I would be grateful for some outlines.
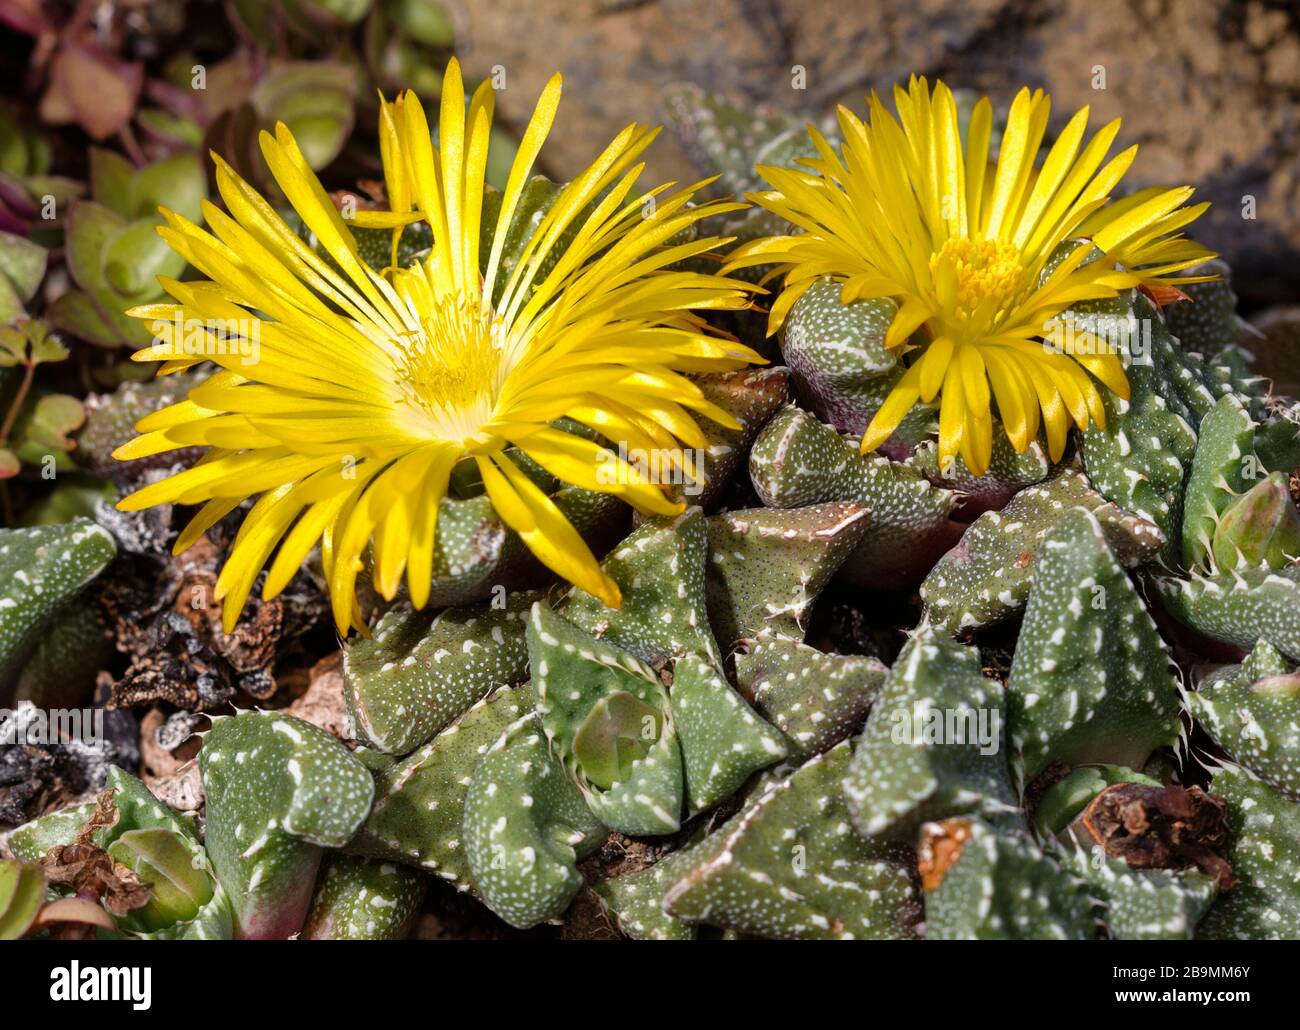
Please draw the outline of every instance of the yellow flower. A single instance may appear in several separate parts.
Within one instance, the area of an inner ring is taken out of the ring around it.
[[[986,471],[992,448],[992,403],[1015,449],[1024,451],[1044,424],[1053,460],[1062,456],[1071,420],[1081,428],[1104,419],[1101,396],[1090,374],[1121,397],[1128,397],[1128,382],[1115,349],[1077,336],[1068,348],[1046,346],[1041,339],[1056,316],[1077,302],[1114,296],[1129,287],[1169,290],[1165,278],[1215,255],[1178,233],[1209,205],[1182,206],[1194,191],[1188,187],[1147,190],[1115,202],[1108,197],[1135,158],[1136,145],[1103,163],[1120,127],[1116,119],[1084,142],[1088,108],[1075,113],[1039,164],[1051,100],[1041,91],[1021,90],[1012,103],[995,165],[989,161],[992,109],[987,97],[975,104],[963,141],[954,97],[946,85],[913,78],[907,89],[895,88],[896,120],[873,93],[868,124],[842,106],[837,115],[844,142],[837,155],[817,131],[809,129],[818,154],[801,169],[759,168],[772,189],[749,198],[791,223],[800,233],[757,240],[734,250],[726,269],[774,263],[786,282],[770,313],[769,333],[779,329],[795,301],[817,280],[828,276],[842,284],[841,302],[891,297],[898,305],[885,345],[914,352],[907,370],[867,427],[861,449],[872,450],[885,441],[916,402],[940,396],[939,458],[945,463],[959,453],[976,475]],[[1094,246],[1077,245],[1048,273],[1048,262],[1064,242],[1087,237]],[[1184,284],[1210,277],[1178,278]]]
[[[545,87],[523,136],[502,197],[490,248],[479,249],[493,92],[486,83],[467,100],[455,60],[444,75],[437,150],[423,108],[410,92],[381,108],[381,148],[390,212],[356,212],[352,226],[394,229],[393,260],[403,225],[426,219],[435,241],[427,259],[376,274],[361,260],[350,225],[331,202],[284,124],[261,136],[261,150],[280,189],[333,261],[308,248],[258,194],[215,154],[217,184],[230,214],[206,204],[207,231],[168,211],[160,235],[210,281],[161,281],[174,303],[135,308],[159,336],[136,359],[165,361],[163,374],[209,359],[221,367],[182,401],[141,420],[138,437],[115,452],[123,460],[196,445],[210,448],[195,466],[122,499],[124,511],[165,503],[204,504],[175,545],[178,553],[246,499],[256,496],[217,582],[226,628],[231,629],[260,571],[271,560],[262,597],[275,597],[319,541],[338,628],[363,627],[353,588],[369,544],[378,591],[391,600],[405,577],[413,605],[423,608],[430,594],[437,513],[455,465],[472,461],[498,515],[548,567],[615,607],[620,594],[561,510],[508,455],[511,446],[566,483],[619,496],[643,512],[668,516],[682,509],[640,470],[601,445],[552,426],[562,416],[646,453],[677,455],[705,444],[696,415],[737,428],[684,374],[732,370],[763,359],[753,351],[709,332],[697,310],[747,307],[746,286],[721,276],[679,270],[678,263],[730,241],[708,238],[679,243],[672,238],[704,217],[744,206],[732,203],[687,204],[704,182],[669,193],[672,183],[633,197],[640,156],[658,131],[635,124],[622,131],[529,230],[516,259],[505,252],[507,231],[556,112],[561,86],[558,74]],[[197,349],[181,335],[198,322],[209,345]],[[241,326],[237,347],[219,339],[214,327]]]

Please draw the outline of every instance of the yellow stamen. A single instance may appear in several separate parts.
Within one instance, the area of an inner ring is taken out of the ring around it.
[[[397,377],[409,405],[427,414],[440,431],[437,436],[455,443],[478,430],[491,418],[496,397],[506,370],[499,323],[476,296],[447,299],[420,313],[420,326],[399,340],[403,352],[397,363]]]
[[[964,237],[954,237],[946,241],[937,253],[930,258],[930,269],[938,285],[948,277],[955,282],[955,294],[949,301],[939,298],[955,322],[967,322],[986,301],[991,301],[994,313],[1002,312],[1017,298],[1025,285],[1026,277],[1019,249],[1010,243],[995,239],[975,240]]]

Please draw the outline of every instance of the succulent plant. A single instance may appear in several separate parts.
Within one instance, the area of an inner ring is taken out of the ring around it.
[[[30,652],[14,684],[13,699],[17,701],[29,700],[39,708],[74,708],[90,701],[97,673],[106,663],[114,648],[97,613],[89,604],[75,603],[67,605],[50,621]]]
[[[237,938],[282,939],[300,931],[311,904],[314,882],[325,848],[340,848],[352,838],[370,811],[375,786],[369,770],[335,738],[314,725],[284,714],[245,711],[233,716],[216,717],[204,738],[199,758],[206,800],[206,847],[217,877],[233,902]]]
[[[917,855],[925,894],[925,938],[936,940],[967,939],[1093,939],[1099,933],[1098,907],[1084,880],[1020,832],[1000,832],[976,817],[955,817],[923,826]]]
[[[46,893],[45,880],[39,866],[14,859],[0,859],[0,940],[14,940],[23,936],[32,928],[45,901]]]
[[[377,622],[372,637],[353,640],[344,649],[345,696],[358,740],[385,752],[400,755],[412,752],[495,687],[522,682],[527,674],[525,619],[538,595],[526,591],[506,596],[499,607],[492,602],[437,611],[414,611],[409,604],[395,604]]]
[[[717,190],[738,196],[761,185],[754,166],[759,163],[793,168],[800,159],[816,156],[804,128],[804,122],[786,111],[766,106],[755,108],[735,103],[728,98],[686,82],[669,87],[662,106],[689,157],[706,174],[719,176]],[[760,208],[750,207],[730,215],[725,222],[728,233],[748,240],[780,228],[781,220]]]
[[[811,286],[792,306],[781,336],[782,354],[793,376],[798,394],[817,416],[840,432],[860,435],[904,373],[896,352],[884,346],[885,335],[898,310],[893,300],[883,298],[841,303],[841,284],[826,279]],[[933,417],[932,411],[916,409],[899,435],[920,435]]]
[[[710,566],[706,586],[708,610],[717,640],[725,649],[766,629],[790,637],[803,638],[804,622],[819,594],[865,535],[871,514],[863,505],[852,503],[828,503],[796,508],[756,508],[718,514],[709,519]]]
[[[1163,318],[1153,331],[1154,350],[1158,361],[1164,360],[1166,379],[1174,381],[1186,404],[1199,431],[1200,422],[1222,396],[1229,395],[1237,397],[1256,421],[1263,419],[1276,399],[1271,397],[1269,380],[1252,373],[1240,371],[1230,354],[1226,351],[1213,361],[1209,361],[1201,353],[1180,345]],[[1142,317],[1153,314],[1155,310],[1145,296],[1138,296],[1137,305]]]
[[[623,833],[647,835],[674,833],[679,829],[684,795],[683,764],[675,718],[665,686],[651,668],[620,647],[591,637],[540,604],[535,604],[528,619],[528,648],[535,708],[551,747],[589,805],[594,816],[604,824]]]
[[[1272,472],[1247,490],[1227,507],[1215,528],[1211,551],[1215,568],[1226,570],[1264,566],[1277,569],[1283,568],[1300,557],[1300,514],[1290,494],[1287,476],[1280,472]]]
[[[988,102],[916,77],[866,114],[747,108],[690,85],[666,91],[667,110],[702,181],[641,192],[636,180],[654,131],[631,126],[570,184],[533,174],[561,89],[550,79],[520,140],[490,122],[499,83],[468,90],[456,61],[437,74],[458,30],[436,4],[383,0],[227,4],[240,49],[216,64],[187,51],[180,4],[79,18],[20,5],[19,29],[37,38],[38,119],[68,124],[55,138],[0,104],[0,511],[0,568],[0,707],[0,792],[0,937],[392,939],[411,935],[641,938],[1162,939],[1300,937],[1300,508],[1300,403],[1283,396],[1290,321],[1252,343],[1227,264],[1178,232],[1198,215],[1188,188],[1116,189],[1133,151],[1106,160],[1119,125],[1088,132],[1080,111],[1040,155],[1048,98],[1022,89],[1004,120]],[[259,327],[259,360],[186,349],[178,319],[220,316]],[[57,733],[39,743],[8,736],[50,707],[108,707],[103,748]],[[79,126],[93,135],[85,183],[53,175]],[[1052,353],[1054,324],[1111,347]],[[70,84],[89,68],[119,88],[101,100]],[[351,130],[379,123],[379,148],[368,157]],[[202,150],[217,148],[214,204]]]
[[[935,487],[917,468],[876,455],[861,455],[856,444],[799,408],[789,407],[776,415],[763,429],[750,452],[750,476],[763,504],[780,509],[831,502],[851,502],[868,508],[870,520],[852,555],[845,561],[843,575],[849,581],[865,587],[890,587],[921,577],[960,534],[960,528],[949,519],[955,499],[951,490]]]
[[[1210,790],[1227,800],[1230,837],[1225,853],[1238,883],[1219,897],[1198,928],[1197,936],[1206,939],[1293,939],[1300,935],[1300,812],[1299,806],[1241,767],[1224,766],[1214,770]]]
[[[1012,786],[1004,740],[1004,705],[1001,686],[983,675],[977,650],[955,643],[931,626],[921,626],[904,647],[874,703],[864,731],[858,739],[842,786],[853,822],[864,837],[915,840],[921,824],[960,815],[979,815],[994,825],[1024,828],[1024,819]]]
[[[1205,282],[1188,283],[1179,287],[1189,300],[1167,306],[1163,312],[1167,326],[1184,350],[1199,353],[1209,361],[1218,358],[1225,349],[1235,346],[1240,335],[1242,320],[1237,314],[1237,296],[1233,289],[1231,270],[1227,262],[1216,258],[1187,270],[1185,275],[1208,275],[1217,277]]]
[[[1077,848],[1058,856],[1061,866],[1086,882],[1089,895],[1102,906],[1100,919],[1105,923],[1107,937],[1118,940],[1191,940],[1199,923],[1211,907],[1217,894],[1217,886],[1213,878],[1198,870],[1137,869],[1120,859],[1109,856],[1099,847],[1088,850]]]
[[[689,83],[683,83],[670,88],[665,97],[665,112],[692,159],[710,174],[720,175],[719,188],[726,193],[741,193],[754,187],[759,182],[754,167],[760,154],[768,161],[773,156],[785,157],[788,147],[789,157],[776,163],[792,163],[797,156],[813,156],[814,152],[807,140],[802,121],[775,107],[753,108],[736,104],[728,98]]]
[[[1295,670],[1295,665],[1291,662],[1275,648],[1263,641],[1252,649],[1237,669],[1230,667],[1222,671],[1222,677],[1210,677],[1211,684],[1215,679],[1221,678],[1229,680],[1237,684],[1250,684],[1268,678],[1288,675]]]
[[[1194,555],[1205,545],[1200,540],[1209,506],[1217,507],[1218,474],[1240,440],[1247,419],[1259,420],[1265,413],[1265,396],[1257,382],[1240,378],[1229,368],[1211,367],[1200,355],[1182,348],[1154,307],[1142,295],[1132,292],[1110,301],[1088,303],[1089,314],[1078,317],[1080,325],[1096,328],[1108,338],[1127,342],[1131,396],[1126,402],[1108,396],[1106,428],[1092,427],[1083,435],[1080,448],[1084,466],[1097,489],[1113,502],[1158,524],[1171,541],[1177,540],[1183,504],[1183,494],[1198,445],[1197,433],[1204,430],[1215,439],[1207,445],[1202,475],[1197,478],[1192,521],[1183,549]],[[1202,423],[1218,405],[1222,413],[1203,428]],[[1134,340],[1142,342],[1135,353]]]
[[[698,458],[697,474],[702,482],[695,484],[668,482],[667,494],[674,499],[701,506],[707,513],[715,510],[738,470],[742,468],[751,445],[764,425],[789,400],[789,371],[783,367],[774,367],[708,374],[695,377],[704,399],[726,412],[739,423],[740,429],[731,429],[712,421],[703,423],[700,428],[706,440]]]
[[[722,659],[710,628],[705,586],[709,552],[709,524],[697,506],[674,518],[647,520],[615,547],[602,563],[602,570],[618,584],[624,603],[614,610],[592,595],[575,587],[556,608],[570,622],[598,638],[625,649],[656,668],[687,653],[697,653],[718,664]]]
[[[387,862],[346,855],[331,855],[324,865],[309,913],[299,939],[358,940],[377,940],[398,938],[404,935],[423,898],[427,878],[418,871]]]
[[[1196,433],[1186,417],[1173,408],[1157,388],[1156,375],[1149,365],[1130,365],[1130,397],[1127,401],[1106,397],[1106,428],[1092,427],[1082,436],[1080,451],[1085,469],[1094,488],[1114,504],[1157,525],[1168,541],[1176,541],[1182,511],[1183,485],[1196,448]]]
[[[1255,451],[1264,469],[1289,473],[1300,467],[1300,415],[1293,401],[1289,406],[1280,406],[1260,423],[1255,433]]]
[[[1243,402],[1253,417],[1258,418],[1265,411],[1266,384],[1257,377],[1239,377],[1229,365],[1220,366],[1209,362],[1195,348],[1182,345],[1171,330],[1166,318],[1143,292],[1135,291],[1118,298],[1118,306],[1125,309],[1121,315],[1136,318],[1142,330],[1143,353],[1132,355],[1138,364],[1151,370],[1153,383],[1171,408],[1178,411],[1198,431],[1201,421],[1223,395],[1234,395]]]
[[[1179,695],[1168,652],[1149,613],[1111,547],[1096,516],[1083,508],[1069,511],[1043,541],[1009,677],[1007,691],[1008,731],[1013,753],[1013,766],[1022,784],[1028,784],[1055,760],[1074,765],[1101,762],[1140,768],[1152,750],[1180,739]]]
[[[512,723],[490,747],[472,774],[464,806],[463,843],[470,873],[486,905],[513,926],[528,927],[560,916],[583,884],[576,862],[602,844],[607,831],[591,812],[586,799],[552,751],[537,716],[530,712]]]
[[[674,665],[671,695],[671,708],[680,744],[688,808],[691,813],[703,812],[731,796],[754,773],[786,758],[790,748],[784,735],[756,714],[713,664],[696,655],[687,655]]]
[[[179,373],[142,382],[127,380],[108,393],[92,393],[85,401],[86,422],[76,436],[78,461],[86,469],[119,482],[129,482],[153,469],[170,467],[176,457],[172,454],[143,457],[124,462],[113,459],[112,452],[132,438],[138,423],[149,429],[152,423],[149,417],[159,410],[184,399],[187,392],[202,380],[192,372]]]
[[[18,529],[0,529],[0,606],[0,689],[18,676],[26,658],[46,628],[109,563],[117,551],[112,535],[85,518],[67,523]]]
[[[738,687],[756,710],[780,730],[788,740],[792,759],[804,760],[826,750],[848,737],[861,723],[883,685],[889,670],[877,659],[865,656],[824,653],[802,642],[765,629],[744,644],[734,657]]]
[[[1300,566],[1293,565],[1275,571],[1266,567],[1237,569],[1208,576],[1193,572],[1186,579],[1154,574],[1148,580],[1166,609],[1180,621],[1205,636],[1244,648],[1254,647],[1258,641],[1266,641],[1293,661],[1300,661]]]
[[[1216,532],[1225,511],[1245,488],[1249,464],[1253,459],[1254,422],[1236,396],[1228,395],[1219,399],[1202,421],[1186,488],[1182,528],[1182,562],[1188,568],[1209,566]]]
[[[973,474],[959,454],[945,465],[941,464],[937,442],[928,436],[917,445],[906,462],[921,471],[935,485],[954,491],[959,499],[963,518],[989,511],[1000,510],[1022,489],[1047,480],[1056,467],[1040,440],[1031,441],[1023,453],[1017,452],[1003,433],[996,430],[988,469],[981,475]]]
[[[546,572],[527,550],[518,534],[507,527],[494,511],[487,495],[480,493],[469,497],[444,497],[439,508],[433,554],[433,568],[428,607],[460,605],[491,599],[498,587],[507,584],[516,589],[537,585],[547,580]],[[621,501],[608,495],[566,486],[555,488],[551,479],[551,500],[598,553],[616,541],[625,531],[628,509]]]
[[[591,888],[607,916],[613,920],[624,935],[637,940],[694,940],[698,934],[698,924],[678,918],[665,911],[663,901],[668,889],[689,870],[696,857],[696,851],[704,844],[701,839],[661,857],[650,867],[598,880]]]
[[[1241,666],[1228,667],[1203,680],[1195,691],[1186,693],[1186,704],[1193,718],[1233,760],[1294,801],[1300,801],[1300,673],[1271,645],[1261,640]]]
[[[690,852],[690,860],[663,896],[663,910],[678,919],[704,923],[745,934],[779,938],[892,939],[913,937],[920,910],[907,866],[907,850],[870,842],[853,831],[840,787],[850,756],[847,741],[811,759],[790,774],[758,787],[740,812]]]
[[[1076,471],[1065,471],[1040,485],[1028,487],[1018,492],[1002,510],[983,513],[966,530],[958,544],[939,559],[919,589],[930,619],[951,632],[985,628],[1019,613],[1028,598],[1041,557],[1042,542],[1073,508],[1082,507],[1093,513],[1121,563],[1127,567],[1139,566],[1155,558],[1165,543],[1164,534],[1153,523],[1117,508],[1090,487],[1086,476]]]
[[[214,936],[229,937],[230,928],[224,902],[216,902],[224,909],[219,913],[210,913],[216,898],[217,885],[197,843],[170,829],[154,828],[129,830],[119,833],[106,849],[111,857],[122,864],[152,888],[149,901],[118,919],[119,928],[152,937],[208,937],[208,922],[218,922],[219,930]],[[196,869],[196,858],[203,862]]]
[[[532,690],[526,686],[502,688],[479,700],[419,749],[377,771],[375,798],[368,819],[347,846],[348,851],[417,866],[449,882],[462,891],[475,891],[462,836],[466,795],[474,772],[485,754],[511,725],[532,711]]]
[[[61,809],[16,829],[7,842],[14,855],[29,862],[38,862],[54,848],[67,847],[89,828],[88,841],[152,888],[147,903],[115,917],[116,930],[128,936],[146,939],[229,939],[233,929],[233,907],[229,896],[216,876],[192,819],[179,815],[157,798],[140,780],[117,766],[109,771],[107,785],[117,817],[109,824],[90,822],[96,814],[95,802]]]

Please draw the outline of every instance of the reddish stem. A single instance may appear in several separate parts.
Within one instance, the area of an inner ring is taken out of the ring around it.
[[[20,410],[29,392],[33,382],[36,362],[32,360],[25,363],[24,377],[20,385],[3,423],[0,427],[0,446],[6,446]]]

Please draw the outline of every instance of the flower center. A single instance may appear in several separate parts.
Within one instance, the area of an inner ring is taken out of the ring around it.
[[[1008,306],[1021,290],[1026,279],[1018,248],[1012,244],[998,240],[955,237],[946,241],[930,261],[930,267],[942,302],[960,319],[969,318],[978,310],[989,316]]]
[[[409,405],[431,417],[436,434],[456,441],[473,434],[490,418],[504,372],[503,351],[491,312],[484,308],[478,298],[455,297],[444,300],[422,313],[420,329],[403,337],[404,353],[398,365],[398,379]]]

